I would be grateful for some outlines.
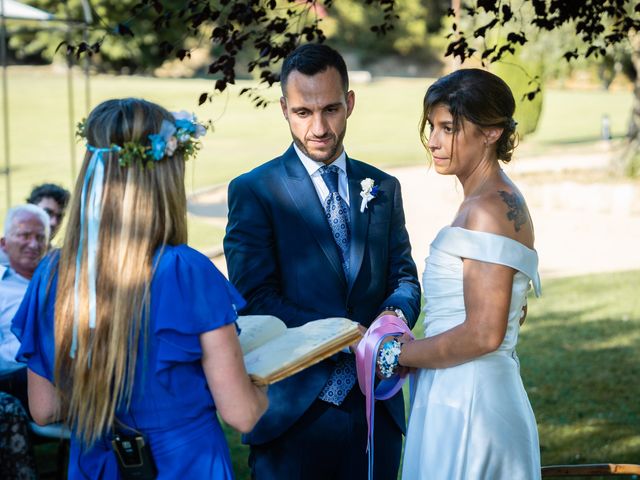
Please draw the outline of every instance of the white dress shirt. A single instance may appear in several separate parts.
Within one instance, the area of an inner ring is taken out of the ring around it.
[[[303,165],[309,174],[313,183],[321,203],[324,207],[326,199],[329,195],[329,190],[321,175],[319,169],[324,166],[324,163],[314,161],[301,151],[294,142],[294,148]],[[349,198],[348,180],[346,170],[346,154],[343,148],[342,154],[330,164],[337,166],[339,170],[338,192],[348,206],[350,205]]]
[[[11,322],[21,303],[30,281],[17,273],[9,266],[0,265],[0,375],[9,373],[20,368],[24,367],[24,364],[16,362],[15,357],[20,346],[20,342],[11,331]]]

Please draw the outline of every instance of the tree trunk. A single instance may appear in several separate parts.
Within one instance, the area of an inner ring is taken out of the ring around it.
[[[640,32],[632,30],[629,34],[629,38],[632,49],[631,60],[636,73],[634,84],[634,91],[631,117],[629,125],[628,136],[628,142],[624,153],[620,163],[620,169],[625,175],[633,177],[640,176]]]

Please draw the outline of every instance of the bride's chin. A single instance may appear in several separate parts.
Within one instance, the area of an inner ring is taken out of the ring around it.
[[[434,162],[434,168],[437,173],[442,175],[446,175],[451,173],[449,170],[449,164],[445,165],[439,164]]]

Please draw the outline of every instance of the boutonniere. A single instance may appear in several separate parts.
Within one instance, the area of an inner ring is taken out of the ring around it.
[[[379,186],[374,184],[374,180],[370,178],[366,178],[361,181],[361,186],[362,190],[360,194],[362,198],[360,211],[362,214],[367,207],[368,203],[376,197],[379,191]]]

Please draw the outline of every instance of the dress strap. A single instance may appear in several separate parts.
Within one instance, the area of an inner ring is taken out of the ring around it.
[[[431,247],[454,256],[504,265],[515,269],[526,275],[532,282],[536,296],[541,296],[541,285],[538,270],[538,256],[536,251],[515,240],[508,237],[492,233],[465,229],[460,227],[445,227],[438,234],[432,243]]]

